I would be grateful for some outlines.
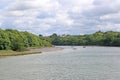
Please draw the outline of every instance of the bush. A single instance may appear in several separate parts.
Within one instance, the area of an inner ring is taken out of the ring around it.
[[[15,42],[12,46],[12,50],[17,51],[25,51],[26,49],[24,46],[24,44],[19,42]]]

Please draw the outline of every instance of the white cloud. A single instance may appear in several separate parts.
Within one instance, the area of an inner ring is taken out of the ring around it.
[[[87,15],[92,16],[99,16],[111,13],[117,13],[120,9],[120,1],[118,0],[94,0],[93,4],[94,6],[92,9],[84,13]]]
[[[112,19],[110,20],[116,19],[120,19],[120,12],[116,13],[114,13],[101,16],[100,19],[105,20],[107,20]]]
[[[120,24],[116,24],[108,23],[103,25],[98,25],[97,24],[96,29],[98,29],[102,31],[109,31],[107,30],[112,31],[120,31]]]
[[[101,29],[102,30],[115,30],[120,31],[119,22],[120,24],[120,1],[118,0],[76,0],[0,0],[1,4],[5,4],[9,2],[10,2],[8,6],[7,4],[4,9],[2,8],[1,7],[0,16],[0,24],[1,24],[0,28],[10,28],[22,30],[26,30],[36,34],[42,33],[46,35],[49,34],[51,34],[55,32],[61,34],[65,33],[74,34],[78,34],[91,33]]]

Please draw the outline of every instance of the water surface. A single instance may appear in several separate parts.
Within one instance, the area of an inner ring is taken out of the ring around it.
[[[0,80],[120,80],[120,48],[114,47],[91,47],[91,46],[84,48],[81,46],[75,46],[73,47],[69,46],[65,46],[63,50],[59,51],[49,52],[45,52],[41,54],[37,54],[11,57],[4,58],[0,59]]]

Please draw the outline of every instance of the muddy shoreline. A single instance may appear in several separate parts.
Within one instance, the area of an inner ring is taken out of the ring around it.
[[[43,48],[31,49],[28,51],[26,52],[48,52],[61,50],[64,48],[56,47],[45,47],[47,48]]]

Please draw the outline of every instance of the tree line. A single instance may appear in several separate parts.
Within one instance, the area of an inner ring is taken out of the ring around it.
[[[57,33],[52,34],[51,36],[45,37],[43,38],[45,39],[51,43],[51,44],[56,45],[79,45],[77,46],[83,45],[87,45],[85,46],[89,45],[93,46],[91,45],[96,46],[120,46],[120,32],[109,31],[105,32],[97,31],[99,32],[92,33],[94,34],[80,35],[65,35],[61,36],[56,34]]]
[[[24,50],[29,47],[46,47],[54,45],[75,45],[79,46],[83,45],[100,46],[120,46],[120,32],[116,32],[112,31],[103,32],[99,31],[92,34],[82,35],[58,35],[55,33],[50,36],[45,36],[47,37],[40,35],[38,36],[28,32],[27,31],[21,32],[17,30],[8,29],[4,30],[0,29],[0,50],[6,50],[10,49],[16,51],[20,51]]]
[[[42,40],[40,37],[26,31],[22,32],[21,32],[17,30],[8,29],[4,30],[0,29],[0,50],[6,50],[10,49],[16,51],[20,51],[24,50],[29,47],[40,47],[51,46],[51,43],[47,42],[46,40]]]

